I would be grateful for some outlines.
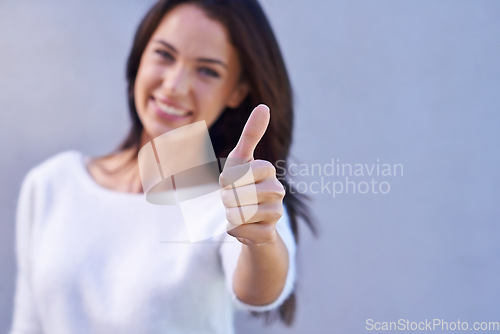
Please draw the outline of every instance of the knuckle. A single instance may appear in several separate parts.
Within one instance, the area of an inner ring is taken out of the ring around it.
[[[276,169],[274,165],[270,162],[266,160],[264,160],[264,165],[266,169],[270,176],[271,175],[275,175],[276,173]]]
[[[274,221],[276,221],[280,219],[283,214],[283,207],[280,203],[279,205],[272,205],[268,211],[267,214],[270,219]]]
[[[236,227],[240,226],[243,222],[242,223],[242,219],[240,216],[239,209],[236,207],[232,207],[234,208],[226,208],[226,218],[229,223],[230,224],[231,224],[233,228]]]
[[[283,213],[282,211],[275,211],[275,213],[274,211],[272,215],[273,219],[273,220],[277,221],[278,220],[282,217]]]
[[[284,186],[278,181],[276,181],[275,190],[276,195],[277,195],[281,198],[283,198],[284,197],[286,192]]]
[[[267,190],[269,198],[275,199],[278,200],[282,200],[284,197],[286,192],[284,187],[278,180],[274,180],[269,186]]]
[[[276,169],[274,165],[270,162],[266,160],[255,160],[254,163],[255,163],[255,167],[262,169],[265,173],[267,175],[275,175],[276,173]]]
[[[284,198],[286,194],[286,190],[284,186],[281,182],[278,181],[280,190],[280,197],[283,198]]]
[[[226,207],[231,206],[233,202],[233,192],[226,189],[222,189],[221,192],[221,199],[223,203]]]
[[[234,219],[233,216],[234,218],[233,210],[231,208],[227,208],[225,213],[226,217],[227,220],[231,223],[232,223]]]
[[[219,177],[219,184],[222,188],[223,187],[226,185],[226,177],[224,173],[225,172],[222,172]]]
[[[263,243],[264,242],[268,242],[273,241],[276,237],[276,230],[273,225],[269,225],[269,226],[264,229],[263,229],[262,233],[260,237]]]

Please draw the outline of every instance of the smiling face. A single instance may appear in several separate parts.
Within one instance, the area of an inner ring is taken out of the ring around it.
[[[147,45],[142,55],[134,87],[134,95],[137,113],[144,127],[143,139],[148,141],[172,129],[205,119],[209,128],[226,107],[237,107],[246,96],[248,89],[246,84],[241,81],[241,68],[237,52],[230,42],[226,28],[220,23],[208,17],[203,10],[193,4],[184,4],[176,7],[165,15]]]

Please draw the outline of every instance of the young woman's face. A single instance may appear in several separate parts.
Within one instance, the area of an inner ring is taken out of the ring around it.
[[[241,70],[237,52],[231,44],[225,27],[217,21],[210,19],[203,10],[193,4],[184,4],[176,7],[166,14],[153,34],[141,58],[134,89],[136,108],[147,135],[152,139],[172,129],[205,119],[208,127],[212,125],[226,106],[237,107],[247,94],[247,85],[240,81]]]

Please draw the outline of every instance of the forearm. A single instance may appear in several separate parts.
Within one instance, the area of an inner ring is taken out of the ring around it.
[[[270,303],[277,299],[284,287],[286,280],[289,264],[287,247],[277,232],[276,237],[274,241],[263,245],[256,246],[243,244],[237,266],[234,275],[233,282],[234,290],[238,299],[245,303],[253,305],[265,305]]]

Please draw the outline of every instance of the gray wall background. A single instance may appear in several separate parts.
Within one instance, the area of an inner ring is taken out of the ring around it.
[[[493,0],[378,0],[338,0],[309,2],[296,0],[262,0],[280,41],[296,92],[297,116],[293,154],[300,163],[328,163],[333,158],[345,163],[402,163],[405,175],[376,178],[391,183],[389,194],[340,194],[334,199],[330,193],[312,194],[312,208],[320,223],[321,236],[316,240],[303,228],[299,255],[300,281],[298,288],[299,307],[296,325],[288,331],[277,325],[266,329],[246,315],[238,315],[238,333],[363,333],[367,317],[379,321],[395,321],[400,318],[418,321],[440,317],[448,321],[500,321],[500,223],[499,195],[500,47],[500,2]],[[0,0],[0,140],[2,144],[0,206],[0,332],[5,332],[10,324],[15,272],[14,247],[14,212],[20,184],[28,168],[65,149],[79,149],[91,154],[105,154],[117,145],[128,129],[125,95],[124,64],[135,27],[152,0],[66,1]],[[318,175],[301,178],[308,184],[321,180]],[[343,179],[327,177],[327,181]]]

